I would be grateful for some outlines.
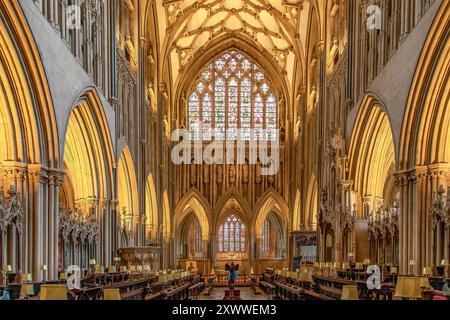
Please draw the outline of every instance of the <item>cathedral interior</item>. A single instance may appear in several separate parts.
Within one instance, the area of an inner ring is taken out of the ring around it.
[[[63,287],[64,299],[99,300],[113,296],[122,300],[183,299],[221,299],[229,294],[229,264],[238,265],[234,293],[248,299],[339,300],[351,297],[362,300],[419,299],[450,299],[450,0],[0,0],[0,214],[1,272],[0,296],[16,299],[44,299]],[[266,141],[273,157],[264,156],[251,142]],[[365,289],[359,284],[376,275],[381,286]],[[77,276],[76,290],[65,289],[66,279]],[[224,161],[223,150],[235,152],[241,155]],[[193,148],[178,149],[192,142]],[[188,132],[181,139],[176,132]],[[277,170],[267,174],[273,164]]]

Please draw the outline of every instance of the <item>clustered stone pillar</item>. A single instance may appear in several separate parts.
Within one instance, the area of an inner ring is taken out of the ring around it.
[[[58,210],[55,204],[59,196],[59,186],[63,180],[63,173],[56,170],[48,170],[38,165],[4,161],[0,168],[0,185],[5,191],[13,187],[20,199],[22,214],[20,221],[16,220],[16,227],[8,229],[8,235],[3,237],[4,241],[2,245],[6,247],[6,254],[1,263],[11,265],[14,272],[20,271],[26,273],[32,273],[34,282],[42,280],[45,271],[46,278],[54,279],[57,275],[58,257],[58,220],[57,216]],[[47,271],[43,270],[43,265],[47,266]]]
[[[445,191],[448,187],[449,174],[447,165],[432,165],[413,168],[413,170],[397,173],[396,179],[400,192],[400,217],[399,222],[400,234],[399,245],[400,253],[399,257],[400,263],[400,272],[407,274],[413,272],[418,275],[423,267],[440,265],[441,261],[449,258],[449,247],[450,243],[448,225],[444,222],[448,220],[448,209],[445,205]],[[444,194],[441,199],[436,198],[440,195],[439,188]],[[414,265],[410,266],[410,261],[414,261]]]

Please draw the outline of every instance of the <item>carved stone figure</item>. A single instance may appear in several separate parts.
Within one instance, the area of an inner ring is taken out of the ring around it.
[[[218,165],[216,169],[217,179],[216,177],[217,184],[221,184],[223,180],[223,170],[222,165]]]
[[[301,136],[302,132],[302,127],[301,129],[302,124],[302,120],[300,116],[299,117],[298,115],[297,120],[295,127],[295,138],[297,139]]]
[[[163,132],[166,137],[166,139],[170,140],[170,125],[166,115],[164,115],[163,122]]]
[[[134,57],[135,51],[134,46],[131,40],[131,36],[129,35],[127,35],[125,39],[125,53],[128,61],[133,61],[134,63]]]
[[[242,170],[242,181],[245,185],[246,184],[249,182],[249,167],[247,163],[247,162],[243,165]]]
[[[234,164],[230,166],[229,175],[230,173],[230,183],[235,183],[236,181],[236,169]]]
[[[255,173],[256,171],[255,178],[255,182],[256,184],[260,184],[262,182],[261,171],[261,165],[259,161],[258,162],[256,165]]]
[[[191,185],[192,185],[196,184],[197,180],[197,166],[195,165],[191,165],[190,168],[190,181]]]
[[[149,64],[153,65],[155,62],[151,49],[148,56],[147,55],[147,60]]]
[[[146,95],[146,100],[150,107],[150,111],[152,112],[156,112],[157,110],[157,100],[156,95],[153,89],[153,84],[151,81],[148,85]]]

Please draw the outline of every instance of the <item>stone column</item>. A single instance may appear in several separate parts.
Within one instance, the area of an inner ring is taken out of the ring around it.
[[[44,233],[43,222],[44,224],[44,213],[43,211],[45,199],[43,195],[43,186],[45,178],[46,178],[41,169],[40,165],[29,165],[30,185],[30,191],[33,195],[32,202],[29,203],[30,207],[29,213],[32,217],[32,222],[29,226],[33,235],[29,238],[32,249],[29,250],[31,261],[31,268],[34,281],[38,282],[42,280],[42,273],[41,268],[43,264],[43,255]]]
[[[210,245],[209,256],[211,263],[211,267],[213,267],[215,265],[216,261],[217,243],[217,236],[215,233],[211,233],[213,234],[210,234]]]
[[[261,249],[262,235],[255,235],[255,261],[258,261],[258,263],[261,259]]]
[[[408,274],[409,261],[407,261],[408,251],[408,245],[407,247],[408,239],[407,227],[408,205],[408,201],[410,200],[408,196],[407,174],[405,172],[401,172],[396,174],[396,184],[399,188],[400,192],[400,200],[399,231],[399,266],[400,264],[399,272],[402,274]]]
[[[58,200],[55,197],[55,191],[56,177],[50,174],[48,182],[48,221],[47,230],[48,228],[47,244],[48,258],[47,256],[48,274],[48,280],[54,280],[57,274],[57,265],[55,257],[57,257],[57,241],[55,242],[54,234],[59,231],[56,229],[58,216],[56,215],[58,206],[56,204]]]

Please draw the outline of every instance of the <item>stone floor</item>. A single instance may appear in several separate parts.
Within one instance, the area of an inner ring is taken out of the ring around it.
[[[255,295],[250,287],[237,287],[236,289],[241,291],[240,294],[242,300],[268,300],[268,296],[263,293],[259,294],[260,295]],[[199,295],[198,300],[222,300],[225,295],[225,288],[223,287],[218,287],[216,288],[215,288],[210,296],[200,296]]]

